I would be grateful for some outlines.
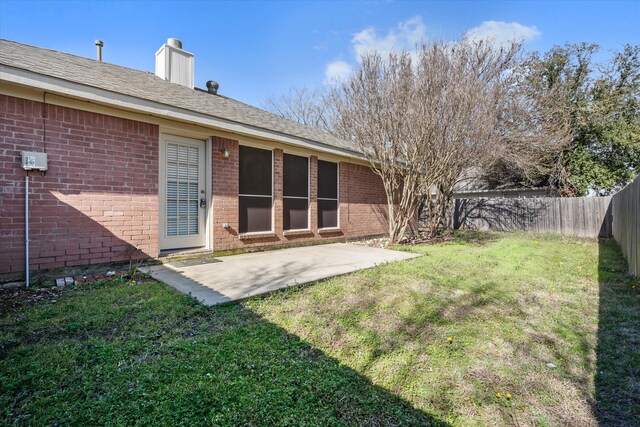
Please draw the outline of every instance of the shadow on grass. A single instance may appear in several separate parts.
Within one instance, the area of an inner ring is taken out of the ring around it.
[[[599,242],[599,317],[596,372],[595,376],[596,400],[594,409],[600,426],[640,426],[640,278],[634,278],[626,274],[627,265],[616,243],[611,238]]]
[[[121,424],[176,425],[407,425],[447,426],[446,422],[414,408],[406,401],[371,382],[356,371],[347,367],[301,339],[239,304],[208,308],[159,284],[133,286],[125,284],[90,287],[63,295],[56,302],[25,308],[25,312],[3,315],[0,319],[3,328],[14,344],[0,360],[0,375],[3,385],[0,395],[0,424],[71,425]]]
[[[459,229],[452,232],[450,236],[454,238],[454,241],[460,241],[478,246],[490,244],[495,242],[504,237],[505,232],[495,231],[487,231],[465,230]]]

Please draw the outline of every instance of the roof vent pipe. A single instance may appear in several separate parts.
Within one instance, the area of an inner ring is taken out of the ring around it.
[[[102,48],[104,45],[103,41],[101,40],[95,40],[95,44],[97,49],[97,59],[98,61],[102,61]]]
[[[182,49],[182,42],[179,40],[175,38],[168,38],[167,43],[169,46],[174,47],[180,49]]]
[[[210,80],[206,82],[207,89],[210,94],[212,94],[216,95],[219,88],[219,84],[215,81]]]

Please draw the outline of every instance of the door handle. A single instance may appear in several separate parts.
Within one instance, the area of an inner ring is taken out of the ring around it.
[[[200,208],[205,208],[206,206],[206,200],[205,198],[201,198],[200,201]]]

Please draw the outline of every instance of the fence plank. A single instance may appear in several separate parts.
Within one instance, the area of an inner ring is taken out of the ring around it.
[[[612,197],[612,233],[614,238],[621,248],[623,254],[628,262],[630,274],[636,275],[640,275],[640,175],[634,181]]]

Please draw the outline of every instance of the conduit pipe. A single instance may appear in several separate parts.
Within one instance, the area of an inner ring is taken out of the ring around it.
[[[28,289],[30,280],[29,273],[29,178],[28,173],[25,177],[25,266],[26,286]]]

